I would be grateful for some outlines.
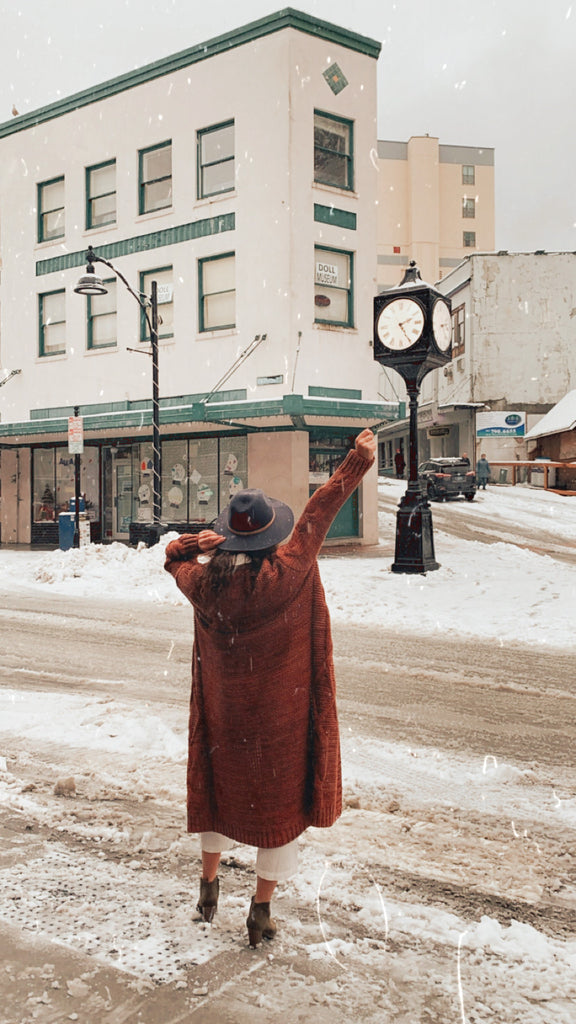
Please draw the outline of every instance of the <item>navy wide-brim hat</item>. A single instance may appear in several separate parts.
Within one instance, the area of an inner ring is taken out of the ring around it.
[[[227,507],[216,519],[212,525],[213,531],[227,538],[217,549],[236,552],[260,551],[277,545],[289,535],[294,525],[294,517],[291,508],[280,500],[268,497],[260,489],[244,489],[235,494]]]

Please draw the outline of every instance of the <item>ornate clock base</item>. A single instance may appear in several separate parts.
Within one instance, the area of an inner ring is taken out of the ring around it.
[[[401,500],[397,513],[395,560],[391,568],[392,572],[401,573],[424,573],[441,568],[435,559],[432,520],[432,515],[426,499],[408,491]]]

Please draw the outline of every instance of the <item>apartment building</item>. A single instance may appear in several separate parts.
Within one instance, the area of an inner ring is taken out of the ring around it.
[[[489,252],[495,248],[494,149],[440,144],[438,137],[411,137],[408,142],[378,141],[378,205],[377,209],[378,263],[378,287],[380,291],[398,284],[411,260],[416,261],[423,279],[433,284],[441,279],[473,252]]]
[[[398,401],[382,402],[371,346],[373,297],[376,292],[378,171],[373,159],[376,119],[376,66],[381,44],[289,8],[0,125],[0,470],[2,543],[58,543],[58,516],[74,494],[74,457],[68,449],[68,418],[77,406],[85,428],[80,477],[94,540],[127,540],[131,524],[152,521],[151,371],[148,324],[130,290],[149,295],[152,281],[157,281],[161,320],[159,351],[163,523],[179,529],[211,522],[238,487],[261,487],[300,511],[312,490],[326,480],[362,428],[396,418]],[[377,539],[375,469],[337,517],[330,538],[372,543]],[[121,273],[103,271],[106,295],[83,297],[73,291],[84,269],[89,244]]]

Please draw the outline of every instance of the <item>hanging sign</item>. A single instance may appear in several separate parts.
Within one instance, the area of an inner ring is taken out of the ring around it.
[[[488,412],[478,412],[476,417],[477,425],[476,433],[478,437],[520,436],[524,436],[526,416],[525,412],[492,411]]]
[[[83,417],[78,416],[76,417],[69,417],[68,424],[68,450],[70,454],[82,454],[84,450],[83,429]]]

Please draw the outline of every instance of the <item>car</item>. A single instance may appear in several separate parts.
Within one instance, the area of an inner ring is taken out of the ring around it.
[[[463,496],[469,501],[473,501],[476,491],[476,478],[468,459],[454,457],[433,458],[421,464],[418,469],[418,477],[423,491],[430,500],[436,500],[440,501]]]

